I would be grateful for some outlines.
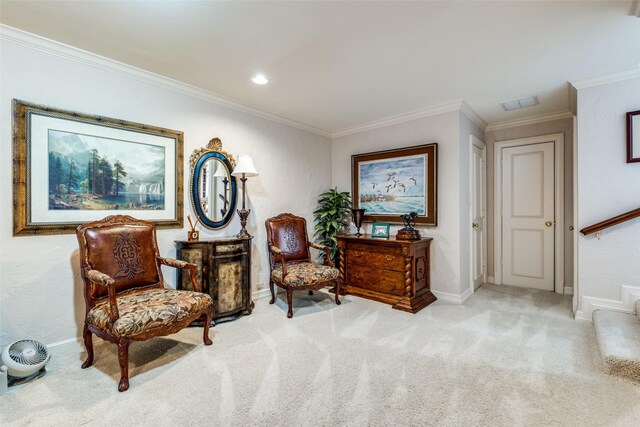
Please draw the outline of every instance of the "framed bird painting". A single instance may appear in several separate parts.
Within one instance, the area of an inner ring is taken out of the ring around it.
[[[352,183],[353,207],[365,209],[364,221],[401,223],[400,215],[410,212],[417,212],[416,223],[431,226],[437,225],[437,142],[425,145],[353,155],[352,160]]]

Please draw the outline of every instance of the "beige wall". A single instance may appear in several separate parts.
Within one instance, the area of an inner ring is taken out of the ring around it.
[[[328,189],[331,183],[331,142],[328,138],[307,132],[171,90],[171,85],[157,85],[131,74],[114,72],[112,68],[95,66],[91,63],[80,62],[38,49],[3,40],[0,44],[0,158],[1,162],[0,213],[2,220],[0,231],[0,348],[13,340],[28,337],[50,344],[80,336],[84,314],[83,290],[79,274],[78,247],[75,235],[12,237],[12,210],[11,99],[15,98],[69,110],[115,118],[184,131],[184,215],[193,215],[189,193],[189,155],[197,148],[205,146],[212,137],[221,137],[224,149],[233,155],[250,154],[260,175],[247,180],[247,207],[251,209],[247,229],[253,235],[251,275],[255,291],[266,286],[269,272],[266,262],[266,233],[263,225],[266,218],[284,212],[294,212],[307,218],[310,232],[318,194]],[[186,226],[181,229],[158,230],[158,242],[161,256],[175,256],[174,240],[186,238]],[[229,226],[217,231],[201,229],[201,238],[235,235],[241,228],[236,214]],[[164,277],[172,287],[175,281],[175,272],[166,268]]]
[[[630,79],[605,83],[597,86],[580,88],[577,92],[577,148],[576,153],[577,183],[576,228],[580,229],[640,207],[640,163],[627,163],[625,113],[640,110],[640,77]],[[622,295],[623,286],[640,291],[640,217],[602,231],[600,240],[595,235],[584,236],[577,234],[577,293],[579,307],[576,317],[590,320],[594,302],[600,306],[633,312],[632,297]]]
[[[430,237],[434,238],[431,248],[431,288],[439,298],[448,295],[460,296],[460,260],[459,219],[460,215],[459,196],[459,130],[460,116],[458,110],[449,112],[336,138],[332,142],[332,185],[337,186],[339,190],[351,192],[352,177],[351,162],[351,155],[438,142],[438,225],[434,227],[417,226],[423,237]],[[393,224],[390,233],[394,235],[402,225]],[[371,224],[366,222],[363,227],[364,232],[370,232]]]
[[[559,133],[564,133],[564,222],[565,251],[564,256],[565,267],[564,278],[564,286],[573,287],[573,241],[575,232],[569,229],[573,225],[573,118],[564,119],[508,128],[485,132],[485,141],[487,145],[487,228],[488,276],[495,277],[494,262],[494,148],[495,142]]]

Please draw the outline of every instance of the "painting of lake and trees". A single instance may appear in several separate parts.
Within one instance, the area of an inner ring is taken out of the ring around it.
[[[425,195],[426,155],[416,155],[390,159],[363,161],[358,164],[359,180],[358,193],[359,201],[359,207],[365,209],[368,215],[416,212],[420,215],[424,215],[427,210]]]
[[[48,133],[48,180],[49,210],[165,210],[165,147],[50,129]]]

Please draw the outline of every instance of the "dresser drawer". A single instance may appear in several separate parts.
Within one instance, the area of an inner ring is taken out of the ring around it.
[[[347,251],[347,257],[350,265],[357,265],[397,271],[404,271],[405,262],[403,257],[395,251],[386,251],[384,252],[358,249],[350,247]]]
[[[243,242],[237,243],[228,243],[220,244],[220,243],[215,246],[215,255],[229,255],[238,254],[242,253],[247,252],[247,242]]]
[[[365,266],[355,265],[350,263],[347,269],[347,276],[346,280],[348,285],[381,293],[400,296],[404,295],[404,275],[402,272],[373,268],[370,266]]]

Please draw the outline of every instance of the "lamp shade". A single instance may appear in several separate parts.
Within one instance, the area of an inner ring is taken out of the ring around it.
[[[213,176],[219,178],[227,178],[228,176],[226,167],[222,164],[217,162],[216,161],[217,167]]]
[[[238,155],[236,167],[234,169],[231,176],[241,176],[244,174],[245,177],[257,176],[258,173],[253,164],[251,157],[247,155]]]

